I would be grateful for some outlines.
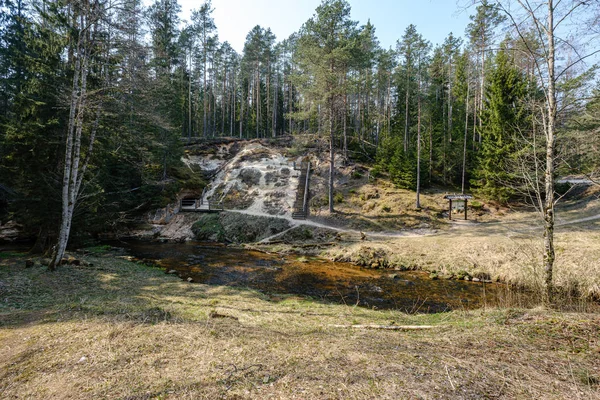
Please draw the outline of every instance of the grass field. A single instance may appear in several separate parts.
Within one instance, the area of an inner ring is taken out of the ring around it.
[[[383,240],[375,238],[366,242],[355,240],[324,251],[323,255],[328,258],[343,261],[356,262],[366,254],[372,253],[387,259],[390,267],[397,267],[426,270],[444,275],[460,274],[465,272],[473,276],[482,275],[497,280],[532,289],[542,293],[544,274],[542,258],[543,250],[542,234],[536,229],[530,229],[523,223],[519,227],[514,224],[501,224],[462,226],[430,236],[398,238]],[[554,283],[566,295],[574,298],[591,299],[600,299],[600,219],[586,223],[558,228],[555,239],[557,256],[554,271]]]
[[[409,315],[393,311],[377,311],[333,304],[283,295],[270,297],[250,290],[187,283],[158,269],[106,255],[96,255],[85,258],[92,266],[64,266],[52,274],[41,267],[25,268],[25,259],[12,254],[0,258],[0,399],[46,399],[216,399],[221,398],[290,399],[441,398],[600,399],[600,315],[588,313],[562,313],[539,309],[489,309],[428,315]],[[341,328],[332,326],[358,324],[432,325],[432,329],[420,331],[390,331]]]

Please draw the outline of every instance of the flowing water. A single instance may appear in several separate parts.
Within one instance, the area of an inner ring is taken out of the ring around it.
[[[504,285],[488,283],[430,279],[427,273],[408,271],[375,270],[365,269],[346,263],[336,263],[316,258],[274,255],[236,248],[192,242],[180,244],[128,241],[110,244],[125,249],[127,253],[139,259],[150,261],[171,272],[176,271],[182,279],[192,278],[194,283],[243,287],[259,290],[275,299],[284,294],[298,295],[316,300],[383,309],[395,309],[415,313],[439,312],[456,309],[470,309],[497,305],[503,302],[510,293]]]

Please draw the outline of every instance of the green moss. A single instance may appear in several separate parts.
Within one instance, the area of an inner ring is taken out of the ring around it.
[[[204,241],[216,241],[220,242],[224,241],[226,237],[224,228],[221,223],[219,218],[219,214],[204,214],[197,222],[192,225],[192,230],[197,240]]]
[[[94,254],[102,254],[107,252],[111,250],[111,246],[109,245],[99,245],[95,246],[85,247],[83,250],[89,253]]]
[[[4,252],[0,252],[0,259],[5,259],[18,257],[22,257],[26,255],[26,253],[23,253],[11,251],[2,251]]]
[[[220,221],[223,227],[227,239],[237,243],[250,243],[259,241],[263,239],[280,233],[290,228],[290,224],[287,220],[279,218],[264,217],[258,216],[242,215],[235,213],[224,212],[220,214]]]
[[[179,187],[184,189],[198,191],[202,191],[206,185],[205,181],[200,170],[193,170],[186,166],[179,167],[173,168],[169,171],[175,179],[176,178]]]

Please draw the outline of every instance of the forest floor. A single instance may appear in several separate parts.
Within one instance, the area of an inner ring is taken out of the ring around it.
[[[600,314],[583,312],[558,312],[541,309],[486,309],[424,315],[416,315],[331,304],[290,296],[268,296],[252,290],[188,283],[159,269],[131,262],[109,253],[83,256],[90,266],[64,265],[54,274],[39,266],[25,268],[25,258],[16,253],[0,253],[0,397],[6,399],[78,399],[101,398],[130,399],[183,399],[254,398],[258,399],[487,398],[600,399]],[[397,325],[429,325],[431,329],[400,331],[352,329],[345,327],[358,324]]]

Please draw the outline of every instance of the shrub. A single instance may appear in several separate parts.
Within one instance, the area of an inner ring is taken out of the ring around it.
[[[351,175],[352,178],[355,179],[360,179],[364,176],[359,172],[357,171],[353,171]]]
[[[225,232],[219,218],[219,214],[205,214],[197,222],[192,225],[192,230],[197,240],[204,241],[214,241],[221,242],[225,240]]]
[[[374,166],[370,171],[370,176],[375,179],[376,179],[382,176],[382,171],[380,166]]]
[[[344,202],[344,197],[342,193],[338,192],[334,194],[334,202],[339,204]]]
[[[474,201],[470,202],[470,207],[474,210],[479,211],[483,209],[484,204],[476,200],[472,200]]]

